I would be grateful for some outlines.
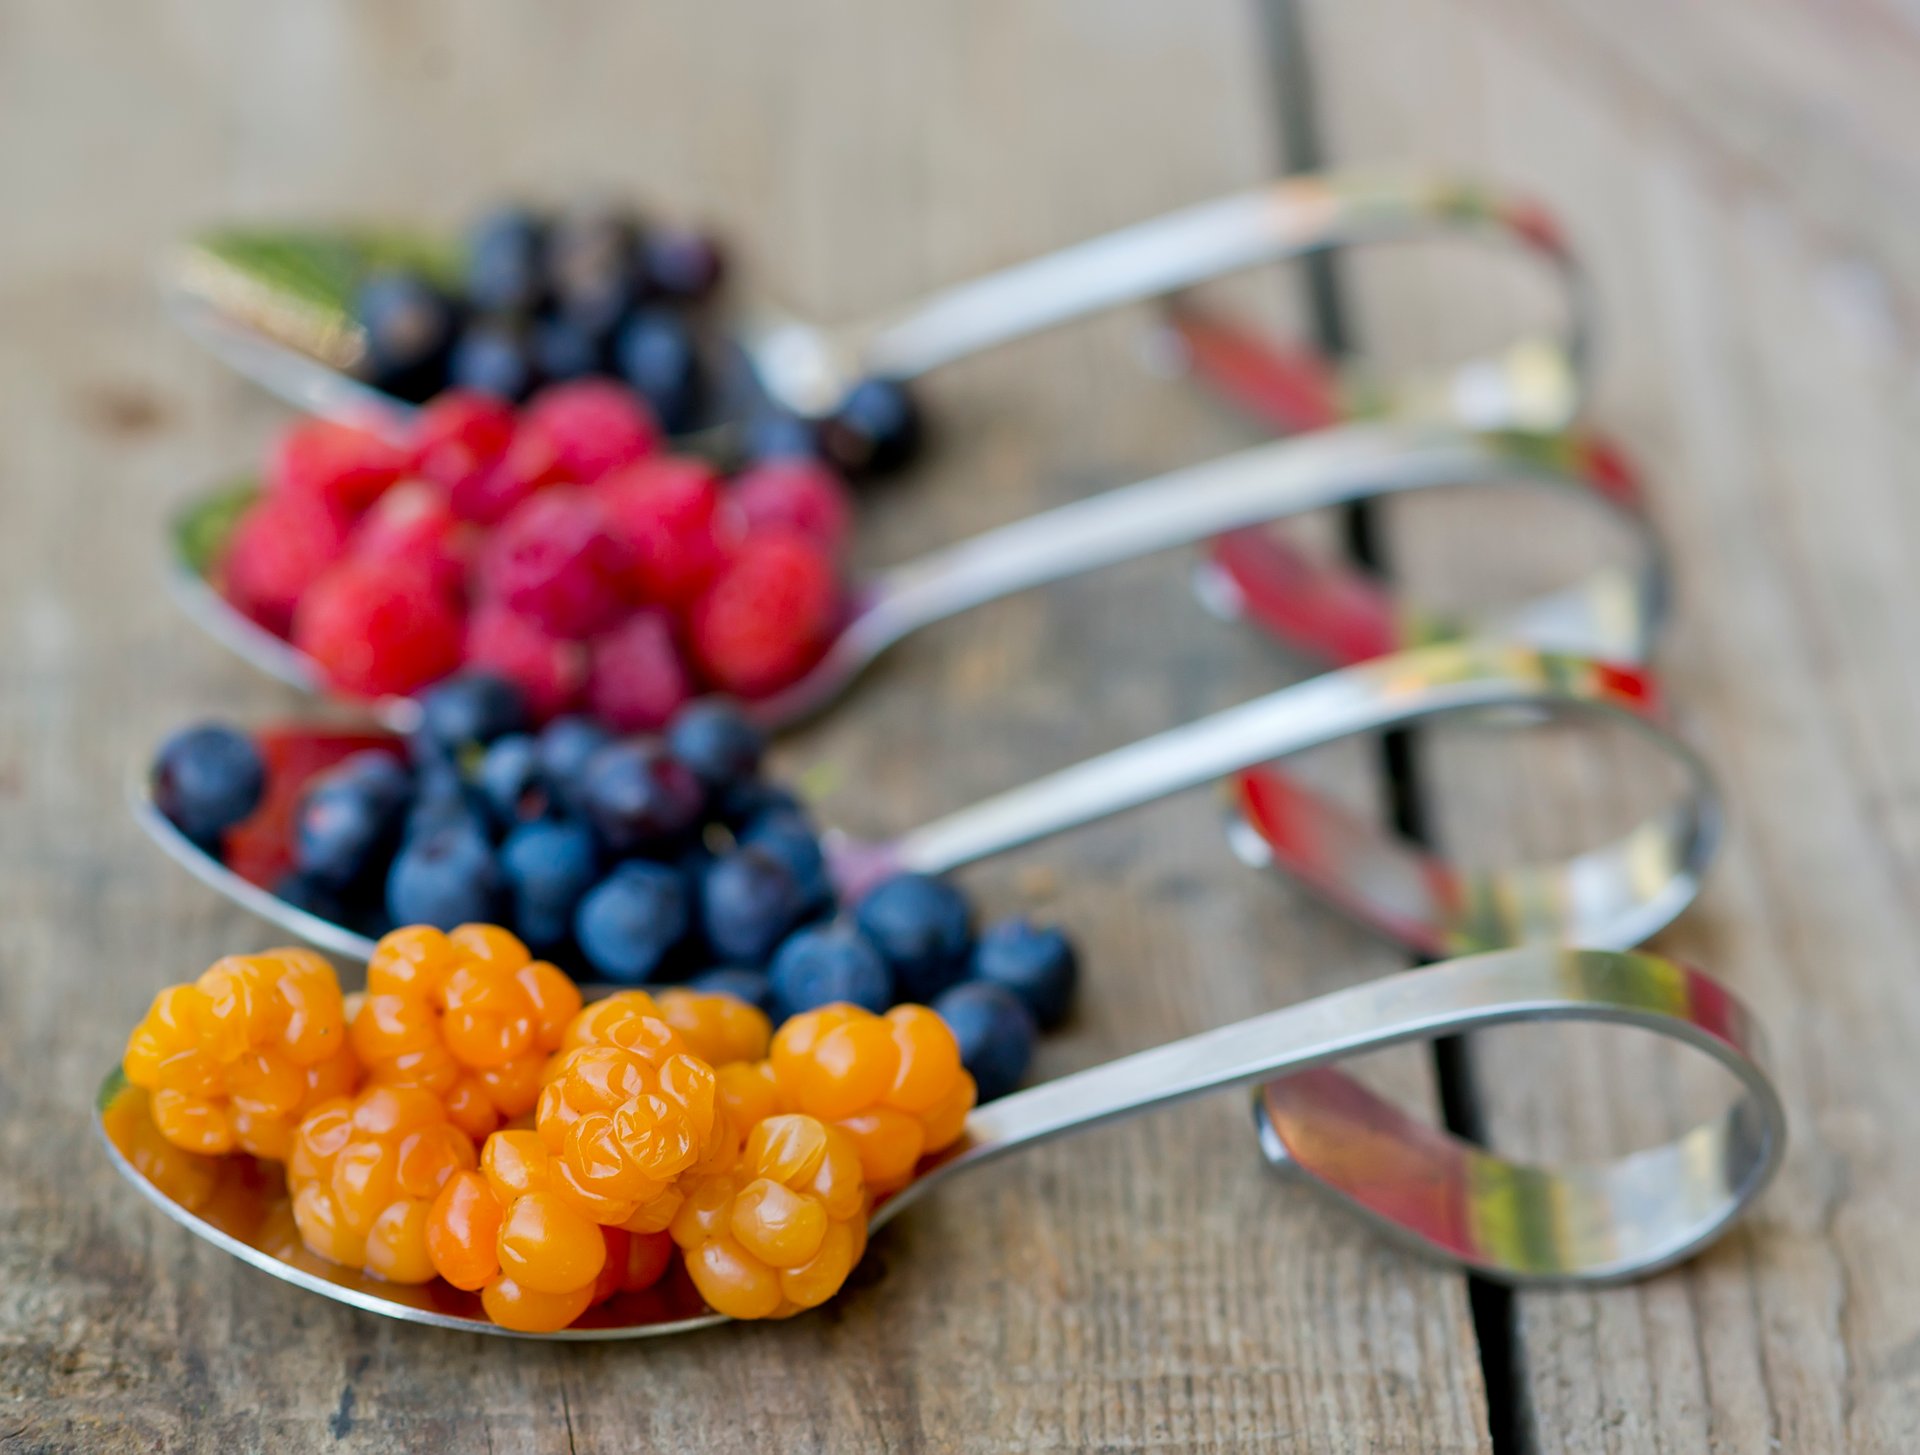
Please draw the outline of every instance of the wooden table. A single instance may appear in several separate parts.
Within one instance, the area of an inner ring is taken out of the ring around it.
[[[261,721],[301,707],[199,638],[159,596],[161,521],[194,488],[247,464],[283,416],[166,325],[150,277],[168,242],[214,218],[404,213],[454,221],[501,192],[619,191],[738,237],[754,283],[809,312],[836,317],[1271,174],[1281,162],[1280,12],[1238,1],[634,6],[580,2],[507,11],[436,4],[7,6],[0,32],[0,918],[0,1449],[687,1449],[1913,1450],[1920,1421],[1920,1171],[1904,1121],[1920,1098],[1920,979],[1911,972],[1920,863],[1920,569],[1914,392],[1919,31],[1891,0],[1708,0],[1677,15],[1655,0],[1301,0],[1327,153],[1336,161],[1441,161],[1523,183],[1559,208],[1599,281],[1606,325],[1599,420],[1642,459],[1682,590],[1663,660],[1680,720],[1717,764],[1734,803],[1734,837],[1705,899],[1662,943],[1721,972],[1771,1021],[1797,1142],[1759,1216],[1689,1268],[1631,1290],[1505,1298],[1407,1258],[1265,1174],[1232,1096],[1087,1135],[1011,1161],[889,1228],[845,1296],[817,1316],[645,1346],[564,1348],[459,1338],[362,1317],[237,1267],[127,1196],[89,1139],[88,1095],[155,987],[272,937],[149,851],[121,808],[125,775],[165,730],[200,714]],[[1196,612],[1172,558],[984,610],[896,653],[845,711],[782,747],[782,766],[814,769],[827,818],[859,831],[896,827],[1267,687],[1296,667]],[[967,875],[992,910],[1034,906],[1080,936],[1091,976],[1082,1011],[1036,1068],[1046,1077],[1396,967],[1400,958],[1228,857],[1207,795],[1190,795]],[[873,494],[861,551],[873,563],[1250,440],[1248,428],[1140,367],[1141,318],[1113,318],[942,373],[929,392],[942,446],[914,480]],[[1558,1151],[1655,1135],[1690,1086],[1641,1048],[1534,1033],[1474,1045],[1448,1089],[1501,1140]],[[1468,842],[1511,845],[1598,822],[1615,793],[1588,753],[1528,752],[1523,792],[1471,743],[1422,754],[1428,814]],[[1505,294],[1418,261],[1343,278],[1363,347],[1388,361],[1441,348],[1483,324]],[[1402,568],[1441,583],[1464,574],[1458,517],[1394,541]],[[1409,1049],[1371,1069],[1406,1099],[1437,1101],[1433,1059]],[[1375,763],[1356,751],[1319,770],[1365,792]],[[1255,298],[1286,312],[1287,279]],[[1480,547],[1514,523],[1482,516]]]

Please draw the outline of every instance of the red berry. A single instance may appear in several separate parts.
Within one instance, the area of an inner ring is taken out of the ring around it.
[[[761,696],[789,685],[814,664],[833,638],[840,621],[840,589],[833,563],[815,541],[789,533],[771,533],[748,540],[692,611],[690,625],[695,662],[712,686],[746,697]]]
[[[592,643],[587,692],[589,710],[616,732],[654,731],[664,727],[681,706],[694,697],[695,685],[676,644],[671,621],[663,610],[643,608]]]
[[[533,495],[544,483],[538,466],[530,466],[519,449],[511,448],[503,456],[480,465],[448,483],[448,497],[451,508],[460,519],[488,526],[498,524]]]
[[[338,559],[347,541],[347,526],[338,513],[317,497],[278,493],[258,499],[238,520],[225,548],[219,568],[223,594],[247,616],[283,637],[290,631],[296,606],[307,589]]]
[[[684,457],[659,457],[628,466],[603,481],[596,489],[605,503],[612,530],[628,555],[628,588],[634,600],[683,606],[701,594],[731,553],[738,534],[738,518],[723,506],[723,491],[718,474],[704,462]]]
[[[555,635],[578,640],[611,626],[625,608],[621,589],[627,559],[609,530],[607,515],[597,495],[578,487],[555,487],[538,492],[501,523],[483,546],[479,564],[479,588],[482,598],[499,602],[533,620]]]
[[[592,484],[616,469],[654,452],[660,444],[660,430],[640,396],[622,385],[603,379],[586,379],[548,387],[532,399],[522,415],[521,429],[529,444],[529,452],[542,448],[549,452],[558,476],[573,483]]]
[[[530,714],[541,721],[576,707],[587,679],[588,650],[584,645],[554,637],[538,624],[495,602],[479,605],[468,622],[464,656],[468,666],[484,668],[512,681],[524,693]]]
[[[515,435],[515,417],[510,404],[476,392],[455,390],[440,395],[421,411],[415,436],[412,473],[450,489],[504,456]]]
[[[459,611],[436,586],[427,571],[380,562],[346,560],[324,574],[302,598],[293,623],[293,642],[321,665],[332,683],[347,692],[368,697],[407,694],[453,671],[460,663],[462,627]]]
[[[409,462],[406,453],[375,435],[327,419],[309,418],[299,420],[282,434],[269,455],[266,476],[268,493],[323,502],[349,517],[366,508],[400,477]]]
[[[735,480],[732,497],[751,535],[786,529],[816,541],[837,558],[847,545],[852,521],[852,504],[846,488],[832,469],[816,461],[792,458],[767,460],[752,467]]]
[[[468,541],[443,492],[423,480],[404,481],[381,497],[355,527],[346,547],[352,559],[415,566],[425,571],[440,591],[457,600],[462,592],[466,574]]]

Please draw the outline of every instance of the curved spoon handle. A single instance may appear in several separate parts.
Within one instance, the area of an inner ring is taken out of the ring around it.
[[[1607,1282],[1635,1278],[1672,1264],[1711,1241],[1753,1202],[1779,1165],[1786,1139],[1785,1109],[1767,1074],[1761,1033],[1747,1009],[1717,982],[1681,964],[1655,956],[1532,946],[1443,963],[1384,978],[1114,1061],[1004,1098],[973,1114],[968,1147],[881,1209],[876,1223],[936,1183],[965,1168],[1065,1133],[1225,1087],[1265,1081],[1256,1111],[1268,1159],[1426,1252],[1506,1282]],[[1729,1111],[1667,1144],[1609,1161],[1558,1168],[1519,1165],[1416,1122],[1324,1067],[1361,1052],[1511,1023],[1549,1020],[1598,1021],[1645,1029],[1706,1053],[1733,1074],[1742,1094]]]

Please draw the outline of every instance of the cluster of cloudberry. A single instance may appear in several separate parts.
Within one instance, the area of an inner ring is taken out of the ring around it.
[[[193,984],[162,991],[130,1040],[123,1070],[146,1102],[115,1106],[119,1142],[143,1173],[190,1208],[212,1199],[219,1173],[209,1156],[238,1151],[284,1165],[292,1222],[312,1253],[396,1283],[445,1282],[476,1293],[494,1322],[529,1333],[564,1328],[601,1301],[658,1283],[678,1250],[693,1284],[714,1310],[738,1318],[783,1317],[831,1298],[863,1253],[871,1201],[905,1184],[920,1158],[958,1140],[975,1095],[951,1031],[925,1007],[899,1006],[883,1015],[839,1004],[794,1016],[775,1033],[762,1011],[729,995],[680,989],[622,992],[584,1006],[574,984],[498,927],[469,925],[450,932],[415,926],[388,934],[370,962],[367,993],[344,998],[327,962],[297,949],[223,960]]]

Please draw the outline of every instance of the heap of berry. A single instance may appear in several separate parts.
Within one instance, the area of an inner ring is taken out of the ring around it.
[[[372,1083],[424,1092],[440,1100],[451,1122],[477,1142],[499,1126],[534,1110],[549,1057],[560,1048],[568,1023],[580,1009],[581,997],[573,982],[550,964],[532,960],[526,946],[504,928],[465,923],[448,934],[428,925],[395,930],[380,941],[368,966],[366,993],[354,1010],[350,1026],[351,1042]]]
[[[149,1093],[153,1125],[169,1141],[187,1151],[210,1156],[238,1151],[276,1160],[285,1159],[301,1117],[315,1105],[352,1091],[359,1079],[359,1065],[348,1042],[343,999],[330,964],[308,950],[282,949],[222,959],[192,983],[163,989],[129,1039],[122,1066],[127,1081]]]
[[[852,521],[846,489],[828,466],[808,458],[762,461],[729,478],[701,460],[664,453],[661,431],[645,402],[615,381],[588,380],[546,388],[522,410],[475,393],[446,393],[423,411],[404,445],[325,419],[293,424],[270,452],[261,493],[242,511],[208,566],[218,588],[246,616],[300,648],[339,691],[360,697],[407,696],[468,664],[515,680],[537,719],[584,707],[624,730],[655,729],[703,688],[759,696],[790,685],[814,664],[841,624],[845,601],[840,564]]]

